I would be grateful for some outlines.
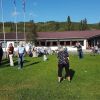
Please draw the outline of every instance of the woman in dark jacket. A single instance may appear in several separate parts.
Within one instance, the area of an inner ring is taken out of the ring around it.
[[[59,48],[58,57],[58,82],[61,82],[62,78],[62,72],[64,67],[65,69],[65,73],[66,71],[65,76],[65,80],[67,78],[69,82],[70,80],[69,67],[69,57],[68,52],[67,52],[61,47]]]

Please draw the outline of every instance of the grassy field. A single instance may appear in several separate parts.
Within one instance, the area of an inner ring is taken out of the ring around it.
[[[84,55],[84,59],[78,59],[77,55],[70,55],[70,68],[73,72],[73,77],[71,83],[66,80],[65,80],[60,83],[58,83],[57,78],[57,59],[55,55],[54,55],[47,57],[50,59],[46,62],[43,62],[42,57],[36,58],[25,57],[25,60],[24,67],[22,70],[18,70],[17,61],[15,58],[15,65],[14,67],[10,67],[8,62],[7,60],[3,60],[3,64],[4,65],[0,66],[0,100],[100,100],[100,55],[92,56],[88,55]]]

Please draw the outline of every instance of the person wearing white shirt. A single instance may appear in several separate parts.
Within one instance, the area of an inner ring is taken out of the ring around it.
[[[23,58],[26,51],[24,46],[23,45],[22,43],[18,48],[18,63],[19,65],[18,69],[24,68],[23,67]]]

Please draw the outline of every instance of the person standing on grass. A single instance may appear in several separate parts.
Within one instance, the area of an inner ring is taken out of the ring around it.
[[[9,55],[10,66],[14,66],[13,57],[14,48],[12,43],[10,43],[8,49],[8,57]]]
[[[82,59],[83,57],[82,45],[78,42],[79,43],[76,43],[77,50],[79,58]]]
[[[57,56],[58,60],[58,82],[61,82],[63,78],[62,75],[63,68],[65,68],[65,73],[66,71],[65,76],[64,78],[66,79],[67,77],[68,81],[71,81],[69,70],[69,56],[67,52],[60,46],[58,49],[59,50],[58,53],[58,58]]]
[[[95,47],[93,46],[91,46],[91,55],[95,56]]]
[[[23,67],[23,59],[25,52],[26,54],[25,46],[24,48],[23,43],[21,43],[18,48],[18,65],[19,65],[18,69],[24,68]]]
[[[45,48],[44,50],[43,57],[43,61],[47,61],[48,57],[47,59],[47,52]]]
[[[98,52],[100,55],[100,43],[97,43],[98,48]]]
[[[3,55],[2,43],[0,43],[0,66],[1,64],[1,63]]]

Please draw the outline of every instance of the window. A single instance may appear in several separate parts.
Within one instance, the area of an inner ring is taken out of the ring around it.
[[[79,43],[83,46],[84,45],[83,41],[79,41]]]
[[[45,46],[45,42],[41,42],[41,46]]]
[[[60,41],[60,45],[63,46],[64,46],[64,41]]]
[[[57,46],[57,42],[53,42],[53,46]]]
[[[66,41],[66,46],[70,46],[70,41]]]
[[[50,42],[47,42],[47,46],[50,46]]]
[[[72,46],[75,46],[77,42],[78,41],[72,41]]]
[[[37,40],[36,45],[37,46],[39,46],[39,42]]]

